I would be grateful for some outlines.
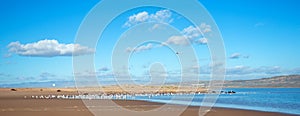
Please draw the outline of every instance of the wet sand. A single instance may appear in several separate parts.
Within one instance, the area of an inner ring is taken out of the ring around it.
[[[12,91],[9,89],[1,89],[0,100],[0,116],[54,116],[91,116],[93,115],[84,104],[81,100],[54,99],[40,99],[24,98],[24,96],[38,95],[43,94],[45,95],[50,94],[57,94],[55,95],[64,94],[76,94],[76,92],[69,90],[68,92],[67,89],[57,93],[57,90],[52,89],[40,91],[40,89],[36,89],[32,90],[24,89],[23,92],[21,88],[16,91]],[[105,116],[124,115],[122,116],[136,115],[140,115],[144,113],[143,112],[159,110],[155,113],[158,115],[175,115],[177,110],[178,111],[184,108],[184,106],[176,105],[166,105],[164,110],[158,109],[165,104],[147,102],[143,101],[121,100],[112,100],[117,104],[117,106],[107,103],[111,100],[87,100],[87,102],[96,103],[101,101],[102,105],[94,107],[88,106],[92,109],[96,109],[95,113]],[[263,116],[288,116],[288,114],[255,111],[234,109],[220,108],[213,108],[205,115],[208,116]],[[180,116],[197,116],[199,111],[199,107],[188,107]]]

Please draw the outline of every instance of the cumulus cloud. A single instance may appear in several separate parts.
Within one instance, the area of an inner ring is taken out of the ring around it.
[[[201,23],[200,25],[196,26],[189,26],[185,28],[181,31],[182,35],[183,36],[173,36],[169,37],[167,41],[162,44],[163,45],[169,44],[182,45],[187,45],[190,43],[203,44],[207,44],[208,40],[208,39],[203,36],[203,34],[208,33],[212,31],[211,26],[205,23]],[[169,24],[170,23],[174,20],[172,17],[172,12],[169,10],[160,10],[153,14],[151,14],[145,11],[141,12],[140,12],[129,17],[128,20],[124,25],[124,26],[129,27],[140,23],[147,22],[154,22],[165,23]],[[159,28],[160,25],[159,24],[155,24],[150,30],[151,31],[155,29]],[[126,51],[131,51],[132,48],[130,48]],[[188,40],[185,39],[187,38]]]
[[[144,11],[145,12],[141,12],[137,14],[135,14],[129,17],[127,23],[126,21],[125,26],[129,26],[128,27],[133,25],[136,24],[144,22],[148,20],[149,19],[149,15],[148,12]]]
[[[172,15],[171,11],[167,10],[162,10],[158,11],[154,14],[150,15],[150,21],[153,21],[161,23],[170,23],[174,20],[170,17],[172,17]]]
[[[168,44],[183,45],[189,45],[190,43],[201,44],[206,45],[208,43],[208,39],[203,36],[204,32],[205,33],[211,32],[211,26],[205,23],[203,23],[199,26],[190,26],[185,28],[180,32],[184,35],[182,36],[172,36],[164,43]]]
[[[186,28],[185,27],[182,31],[182,33],[187,35],[191,35],[191,37],[199,37],[201,35],[201,31],[202,33],[206,33],[211,32],[211,26],[205,23],[201,23],[200,26],[195,26],[197,27],[193,26],[190,26]]]
[[[33,43],[22,44],[18,41],[16,42],[12,42],[7,46],[9,50],[10,53],[19,54],[17,55],[23,56],[42,57],[47,57],[66,56],[72,56],[72,55],[76,56],[90,54],[94,53],[94,49],[89,48],[85,46],[83,46],[79,44],[66,44],[60,43],[56,40],[52,40],[44,39],[46,40],[41,40],[37,42]]]
[[[151,49],[153,48],[153,45],[150,43],[146,45],[139,46],[135,48],[128,47],[126,50],[126,52],[130,52],[128,53],[133,52],[139,52]]]
[[[190,26],[185,28],[180,32],[187,37],[189,39],[197,39],[203,36],[203,34],[210,32],[211,32],[211,26],[205,23],[201,23],[201,25],[199,26]]]
[[[200,29],[203,33],[207,33],[212,31],[211,28],[211,26],[205,23],[201,23],[200,28]]]
[[[196,43],[203,44],[207,44],[208,43],[208,39],[206,38],[202,38],[198,40],[197,39]]]
[[[189,45],[189,40],[184,36],[172,36],[164,43],[167,44],[182,45]]]
[[[181,32],[183,34],[189,39],[200,38],[198,37],[202,36],[202,34],[200,30],[200,28],[192,26],[190,26],[188,27],[183,29]]]
[[[153,14],[150,14],[147,12],[146,11],[140,12],[129,17],[127,22],[123,25],[127,27],[133,26],[140,23],[149,22],[167,23],[170,23],[174,20],[170,17],[172,17],[172,15],[171,11],[167,10],[160,10]]]

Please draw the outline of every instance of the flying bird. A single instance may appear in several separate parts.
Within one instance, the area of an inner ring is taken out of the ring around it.
[[[179,54],[182,54],[182,52],[176,52],[177,56]]]

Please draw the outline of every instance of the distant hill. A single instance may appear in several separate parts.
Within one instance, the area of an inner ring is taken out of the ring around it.
[[[223,88],[300,88],[300,75],[288,75],[286,76],[278,76],[274,77],[257,79],[249,80],[242,80],[226,81],[225,80]],[[73,81],[51,81],[47,82],[28,82],[12,84],[0,84],[0,88],[12,88],[10,87],[19,88],[35,88],[39,87],[52,88],[52,84],[54,83],[57,85],[54,87],[75,87],[75,82]],[[197,85],[201,86],[206,87],[209,85],[209,81],[200,81],[199,83],[191,82],[171,83],[165,83],[165,85],[174,85],[191,86]],[[106,85],[115,85],[115,83],[113,82],[107,82]]]
[[[286,76],[279,76],[268,78],[257,79],[251,80],[241,80],[229,81],[225,81],[224,86],[225,87],[238,87],[236,88],[245,87],[268,87],[272,88],[281,87],[296,87],[300,88],[300,75],[288,75]]]

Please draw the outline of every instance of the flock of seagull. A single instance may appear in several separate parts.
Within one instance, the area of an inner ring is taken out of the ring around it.
[[[132,100],[136,98],[134,97],[148,97],[149,99],[155,96],[167,96],[184,95],[189,95],[212,94],[230,94],[237,93],[234,91],[219,91],[221,92],[211,91],[213,92],[205,93],[198,92],[184,93],[157,93],[151,94],[147,93],[137,94],[91,94],[85,93],[78,95],[34,95],[30,97],[26,96],[24,96],[25,99],[29,98],[34,99],[91,99],[101,99],[106,100],[104,99],[109,99],[122,100],[120,99],[127,100],[125,99]]]
[[[86,93],[82,95],[34,95],[30,97],[26,96],[23,97],[26,99],[30,98],[33,99],[124,99],[122,100],[131,99],[136,99],[134,98],[138,96],[142,97],[146,97],[150,98],[154,96],[166,96],[183,95],[189,95],[204,94],[199,92],[198,92],[196,93],[165,93],[147,94],[112,94],[108,95],[104,94],[86,94]]]

